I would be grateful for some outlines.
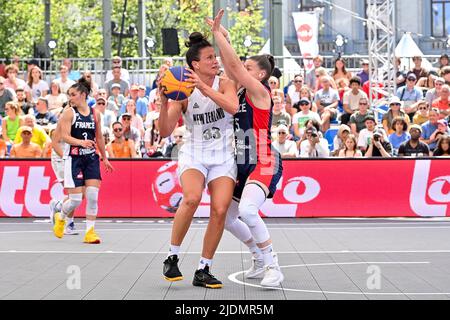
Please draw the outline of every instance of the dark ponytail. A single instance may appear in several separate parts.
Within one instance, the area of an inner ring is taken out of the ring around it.
[[[266,71],[266,75],[262,82],[266,82],[270,77],[271,76],[274,69],[275,65],[274,57],[272,55],[268,54],[264,54],[262,55],[258,55],[250,57],[249,59],[254,61],[258,64],[259,68],[265,71]]]
[[[76,83],[71,86],[71,88],[73,88],[82,93],[85,93],[87,98],[91,92],[91,84],[83,77],[81,77]]]
[[[195,61],[199,61],[200,59],[200,50],[207,47],[212,47],[211,43],[200,33],[198,32],[194,32],[189,35],[189,40],[185,42],[185,46],[189,48],[186,54],[186,60],[190,68],[193,69],[192,62]]]

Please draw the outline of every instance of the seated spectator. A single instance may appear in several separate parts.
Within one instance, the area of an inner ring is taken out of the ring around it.
[[[313,127],[305,129],[306,140],[300,143],[300,157],[305,158],[315,158],[319,157],[321,158],[325,158],[329,157],[329,153],[328,144],[327,140],[320,137],[318,131]]]
[[[414,116],[413,119],[413,123],[416,124],[421,125],[429,120],[429,106],[427,102],[425,101],[423,101],[418,104],[418,110]]]
[[[133,140],[129,140],[124,138],[123,131],[123,127],[122,123],[118,122],[114,122],[112,127],[114,138],[111,142],[108,143],[107,148],[108,154],[110,158],[137,158],[136,147],[134,144]]]
[[[72,69],[72,62],[69,58],[65,58],[63,61],[63,65],[67,67],[68,73],[68,78],[74,81],[78,81],[81,77],[81,75],[79,71],[75,70]]]
[[[155,115],[155,119],[153,121],[152,125],[145,131],[144,140],[144,147],[142,151],[143,157],[145,158],[162,157],[163,155],[162,151],[164,147],[166,140],[161,137],[159,127],[159,114]]]
[[[386,134],[383,129],[378,129],[373,132],[373,137],[368,139],[368,146],[367,150],[364,155],[366,158],[375,157],[383,157],[385,158],[393,156],[392,146],[387,140]]]
[[[445,82],[445,84],[450,85],[450,66],[448,66],[444,67],[441,71],[441,77],[444,78]]]
[[[357,147],[364,153],[366,152],[373,137],[373,133],[375,132],[376,126],[377,125],[374,116],[370,115],[367,115],[364,122],[365,124],[365,129],[362,129],[359,133]]]
[[[106,93],[109,97],[108,98],[108,102],[114,103],[117,107],[118,112],[124,103],[126,99],[124,95],[120,93],[120,84],[112,84],[111,89],[111,94]]]
[[[433,156],[450,156],[450,136],[446,134],[445,134],[441,136],[438,141],[437,146],[434,152],[433,151]]]
[[[445,80],[442,78],[436,78],[434,82],[434,88],[430,90],[428,90],[426,94],[425,99],[429,106],[432,106],[433,101],[434,101],[440,97],[440,95],[442,88],[445,83]]]
[[[7,102],[5,108],[6,114],[7,116],[2,119],[2,133],[4,141],[9,145],[13,144],[19,129],[24,123],[23,119],[21,119],[20,114],[21,110],[16,102]]]
[[[361,87],[365,82],[369,81],[369,61],[370,60],[364,59],[360,61],[362,69],[362,70],[355,75],[360,78]]]
[[[361,151],[357,149],[357,139],[355,135],[351,134],[349,134],[346,138],[343,147],[339,152],[338,157],[345,158],[358,158],[362,157],[362,155]]]
[[[159,115],[161,107],[161,98],[159,94],[155,97],[155,98],[154,102],[149,103],[148,107],[148,111],[147,115],[145,119],[145,126],[147,129],[152,127],[154,120],[159,118]]]
[[[25,88],[26,91],[31,92],[31,102],[36,103],[39,97],[44,97],[48,94],[49,90],[49,87],[46,81],[43,80],[43,73],[42,71],[39,67],[35,66],[34,67],[33,66],[28,74],[27,85]]]
[[[140,133],[138,129],[132,126],[131,125],[131,121],[132,115],[129,113],[124,113],[120,118],[120,122],[122,123],[123,127],[123,134],[124,138],[128,140],[132,140],[134,143],[136,150],[137,151],[140,146],[141,140]]]
[[[277,127],[282,124],[286,125],[289,129],[291,126],[291,117],[287,112],[283,110],[283,105],[279,96],[274,96],[273,99],[273,103],[274,103],[272,111],[272,125],[271,132],[275,132],[276,127]]]
[[[399,99],[403,102],[404,110],[409,116],[411,121],[417,109],[418,102],[423,101],[423,93],[421,89],[416,86],[417,78],[414,73],[409,73],[407,76],[406,86],[402,87],[398,89],[396,94]]]
[[[418,125],[412,124],[409,130],[410,136],[410,140],[402,143],[399,148],[398,153],[400,157],[425,157],[432,156],[428,145],[418,140],[421,136],[422,132],[422,127]]]
[[[7,102],[15,100],[14,99],[14,93],[9,89],[8,89],[4,86],[5,80],[4,78],[0,76],[0,116],[5,116],[5,106]]]
[[[427,92],[430,90],[435,88],[435,81],[437,77],[438,79],[438,73],[435,71],[431,70],[428,74],[428,75],[429,76],[420,78],[417,83],[417,87],[418,87],[423,90],[421,91]]]
[[[139,86],[134,84],[133,84],[130,89],[129,93],[130,93],[128,97],[126,97],[126,98],[120,109],[120,114],[126,111],[127,102],[132,99],[135,103],[136,110],[136,114],[140,115],[144,120],[148,111],[148,106],[147,99],[144,100],[139,98],[138,94],[139,90]]]
[[[439,59],[439,72],[441,73],[443,68],[449,66],[449,58],[448,54],[444,53],[446,54],[442,54]]]
[[[339,101],[339,97],[338,93],[335,89],[331,88],[331,84],[330,77],[322,77],[321,82],[323,89],[319,90],[315,95],[315,99],[318,109],[318,114],[320,115],[322,124],[322,132],[325,132],[329,129],[331,120],[335,119],[337,116],[337,108]]]
[[[302,75],[297,73],[294,77],[293,84],[288,88],[288,92],[286,96],[286,111],[290,113],[292,116],[291,110],[292,106],[297,103],[300,99],[300,92],[303,85],[304,80]]]
[[[405,86],[406,84],[407,71],[403,69],[402,70],[401,62],[401,58],[397,57],[395,59],[395,64],[397,69],[396,78],[397,88],[399,88]]]
[[[104,86],[109,96],[112,95],[112,85],[117,83],[120,87],[120,94],[125,95],[123,96],[128,96],[129,92],[129,84],[128,82],[121,79],[121,67],[117,66],[115,66],[112,71],[113,79],[109,80],[110,81],[105,82]]]
[[[350,90],[344,93],[342,103],[343,101],[343,108],[344,112],[340,119],[342,124],[347,124],[350,120],[351,115],[356,112],[359,108],[359,103],[362,98],[368,98],[364,91],[361,90],[361,81],[358,77],[354,77],[350,79]]]
[[[393,148],[393,154],[396,155],[398,154],[398,150],[401,144],[404,142],[408,141],[410,139],[410,135],[408,132],[408,124],[404,117],[397,117],[393,119],[392,124],[392,129],[394,132],[389,135],[389,141],[391,144]]]
[[[180,149],[184,142],[183,138],[185,133],[185,127],[179,127],[174,130],[172,135],[174,139],[167,147],[165,151],[164,157],[173,159],[174,160],[178,159],[178,154]]]
[[[310,90],[314,90],[316,87],[316,82],[317,78],[316,75],[316,70],[322,66],[323,61],[323,57],[319,55],[313,58],[313,60],[314,68],[307,72],[305,79],[305,84]],[[312,100],[311,98],[308,99]]]
[[[121,74],[120,79],[126,82],[130,82],[130,78],[128,70],[124,68],[122,68],[122,61],[121,57],[117,56],[114,56],[112,59],[112,70],[108,70],[106,77],[105,82],[112,80],[114,78],[113,73],[113,69],[116,67],[120,67],[121,71]]]
[[[420,56],[415,56],[412,58],[414,65],[414,66],[411,70],[411,72],[415,75],[416,79],[419,79],[423,77],[427,77],[428,75],[428,71],[424,68],[422,66],[422,57]]]
[[[141,134],[141,138],[144,136],[145,130],[142,118],[139,114],[136,113],[136,104],[134,100],[131,99],[127,101],[126,106],[126,113],[131,114],[132,118],[131,119],[131,126],[134,127],[139,130],[140,134]]]
[[[292,124],[294,132],[296,139],[296,141],[301,138],[303,134],[303,130],[305,129],[306,122],[311,119],[316,120],[320,125],[321,121],[320,116],[316,113],[311,111],[311,105],[310,101],[306,98],[303,98],[294,105],[294,109],[299,111],[295,113],[292,120]]]
[[[450,115],[450,86],[448,85],[444,85],[441,90],[440,97],[437,99],[433,101],[432,107],[440,110],[440,119],[442,119],[449,115]]]
[[[428,121],[421,125],[422,130],[422,135],[420,140],[429,146],[430,150],[433,151],[436,147],[437,141],[435,135],[436,137],[436,132],[438,131],[439,109],[433,108],[429,111],[429,121]]]
[[[11,90],[11,92],[15,92],[15,90],[19,87],[26,88],[27,86],[26,82],[23,80],[17,77],[19,71],[18,67],[14,64],[11,64],[7,66],[5,70],[7,74],[7,78],[4,82],[4,88],[7,88]],[[26,90],[27,100],[31,102],[31,97],[30,93]]]
[[[304,85],[301,89],[300,94],[300,98],[306,98],[310,101],[311,105],[311,111],[317,113],[318,109],[316,104],[314,100],[314,96],[312,93],[311,89]],[[298,110],[297,111],[298,113]]]
[[[448,134],[450,133],[447,120],[442,119],[437,121],[437,130],[431,135],[430,139],[435,141],[437,142],[440,136],[441,135]]]
[[[139,85],[138,88],[138,99],[139,99],[143,100],[146,106],[149,104],[149,101],[146,95],[146,87],[143,85]]]
[[[68,99],[67,95],[62,93],[61,92],[58,82],[55,80],[51,82],[50,89],[50,94],[46,95],[45,98],[48,102],[49,107],[48,110],[58,118],[62,111],[62,106]]]
[[[289,131],[287,126],[282,124],[277,127],[277,132],[278,136],[276,140],[272,143],[272,145],[280,154],[282,158],[283,159],[290,158],[294,158],[298,157],[298,152],[297,145],[294,141],[290,140],[287,139],[288,135],[289,135]]]
[[[91,92],[90,96],[93,97],[95,97],[99,88],[98,84],[96,83],[90,70],[85,70],[82,74],[82,78],[83,78],[90,84],[91,88]]]
[[[0,158],[5,158],[7,153],[7,146],[5,141],[0,137]]]
[[[359,132],[364,129],[366,128],[365,123],[366,117],[369,116],[375,117],[373,111],[369,109],[369,102],[367,98],[361,98],[359,102],[359,106],[358,111],[351,115],[349,122],[350,127],[352,131],[350,132],[353,134],[357,137],[359,136]]]
[[[106,109],[106,102],[105,98],[101,97],[98,97],[96,101],[95,108],[96,109],[100,112],[101,117],[101,121],[102,127],[111,128],[112,124],[117,121],[116,115],[115,115],[113,111],[109,110]]]
[[[22,142],[13,145],[10,152],[10,158],[40,158],[42,155],[42,150],[38,145],[31,141],[32,137],[32,128],[26,126],[22,126],[20,131]]]
[[[335,60],[334,65],[334,69],[332,74],[332,78],[337,82],[338,79],[345,78],[348,80],[349,80],[353,77],[352,73],[346,70],[346,67],[344,59],[341,57],[339,57]]]
[[[277,89],[279,89],[279,82],[278,78],[277,78],[273,76],[271,76],[268,80],[269,86],[271,90],[271,91]]]
[[[351,131],[350,127],[344,124],[341,124],[338,129],[338,131],[336,135],[333,140],[333,150],[331,153],[332,156],[336,156],[339,155],[340,151],[344,149],[345,146],[345,142],[347,138],[351,133]],[[355,148],[356,146],[356,141],[355,143]]]
[[[394,118],[399,117],[404,118],[409,126],[410,120],[406,113],[401,110],[401,106],[402,104],[399,98],[395,96],[394,96],[390,99],[389,104],[389,108],[388,112],[383,115],[382,120],[382,124],[385,131],[388,135],[392,134],[395,130],[392,129],[392,125],[393,121]]]
[[[42,97],[39,97],[37,102],[36,105],[36,111],[35,116],[36,120],[36,124],[46,129],[49,125],[57,123],[57,119],[55,115],[52,113],[48,111],[48,100]]]
[[[51,158],[52,156],[52,149],[53,151],[52,141],[47,141],[49,142],[45,143],[42,153],[42,157],[45,158]],[[49,129],[49,133],[48,134],[51,140],[54,140],[55,134],[56,126],[57,125],[53,126]]]
[[[339,101],[340,99],[339,105],[340,109],[342,107],[343,99],[344,94],[348,91],[350,90],[350,83],[348,79],[344,78],[341,78],[336,80],[337,89],[339,96]]]
[[[47,134],[43,128],[37,125],[36,124],[36,120],[34,116],[29,114],[24,117],[24,125],[31,128],[32,130],[32,135],[31,142],[37,143],[42,150],[44,148],[46,143],[51,141],[50,137]],[[18,144],[22,142],[21,130],[22,126],[18,131],[15,139],[13,143]]]
[[[119,108],[117,104],[114,101],[114,99],[109,100],[106,89],[102,88],[100,88],[97,92],[97,99],[100,98],[102,98],[106,100],[106,110],[108,110],[112,111],[115,115],[117,118]],[[116,91],[120,93],[120,89]],[[123,95],[122,103],[125,98],[124,99]],[[113,91],[117,89],[113,88]]]
[[[70,87],[74,84],[75,84],[75,81],[69,78],[69,70],[67,66],[63,65],[61,65],[59,69],[60,73],[60,75],[55,81],[57,82],[62,93],[68,95],[68,91]]]
[[[330,85],[333,89],[337,90],[337,86],[335,80],[330,76],[329,75],[326,69],[322,67],[318,67],[320,68],[316,69],[316,75],[317,79],[316,80],[316,86],[317,87],[313,88],[314,92],[315,93],[320,90],[323,89],[322,83],[322,79],[324,78],[328,78],[330,83]]]

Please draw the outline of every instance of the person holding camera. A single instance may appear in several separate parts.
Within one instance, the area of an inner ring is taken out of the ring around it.
[[[415,124],[410,126],[409,132],[411,137],[410,140],[406,141],[400,145],[399,149],[398,154],[401,157],[405,156],[410,157],[423,157],[432,156],[429,146],[425,143],[419,140],[422,134],[422,126]]]
[[[315,127],[310,127],[305,130],[306,139],[300,144],[300,157],[305,158],[329,158],[329,153],[328,144],[327,140],[320,137],[319,133]]]
[[[393,152],[391,143],[387,141],[386,135],[384,129],[376,129],[373,133],[373,137],[368,139],[368,147],[365,156],[366,158],[377,157],[382,157],[386,158],[391,157]]]

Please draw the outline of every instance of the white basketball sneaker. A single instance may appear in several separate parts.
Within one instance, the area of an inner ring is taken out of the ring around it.
[[[283,275],[279,266],[277,262],[272,264],[265,267],[264,277],[260,284],[264,287],[276,287],[280,286],[280,285],[284,279],[284,275]]]
[[[245,278],[252,279],[262,279],[264,275],[265,268],[264,267],[264,260],[262,259],[257,259],[253,257],[252,258],[252,265],[244,274]]]

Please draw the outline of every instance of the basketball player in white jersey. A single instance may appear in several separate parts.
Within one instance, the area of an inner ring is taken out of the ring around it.
[[[194,276],[193,285],[209,288],[222,288],[222,282],[215,278],[209,271],[212,264],[213,257],[223,233],[227,210],[231,202],[236,176],[236,168],[233,144],[234,135],[233,128],[233,115],[238,111],[238,102],[235,84],[230,80],[217,77],[219,66],[214,49],[208,41],[200,33],[196,32],[191,34],[186,45],[189,49],[185,56],[192,73],[185,75],[195,88],[191,96],[183,101],[168,101],[161,90],[162,105],[159,119],[161,136],[165,137],[170,135],[182,115],[186,126],[185,142],[179,151],[178,168],[178,173],[183,191],[183,199],[175,215],[172,231],[170,250],[167,258],[164,262],[163,275],[167,281],[178,281],[183,279],[182,275],[178,268],[178,258],[181,244],[190,226],[193,216],[199,205],[205,186],[208,187],[211,197],[211,207],[209,223],[204,237],[202,255],[199,262],[198,268]]]

